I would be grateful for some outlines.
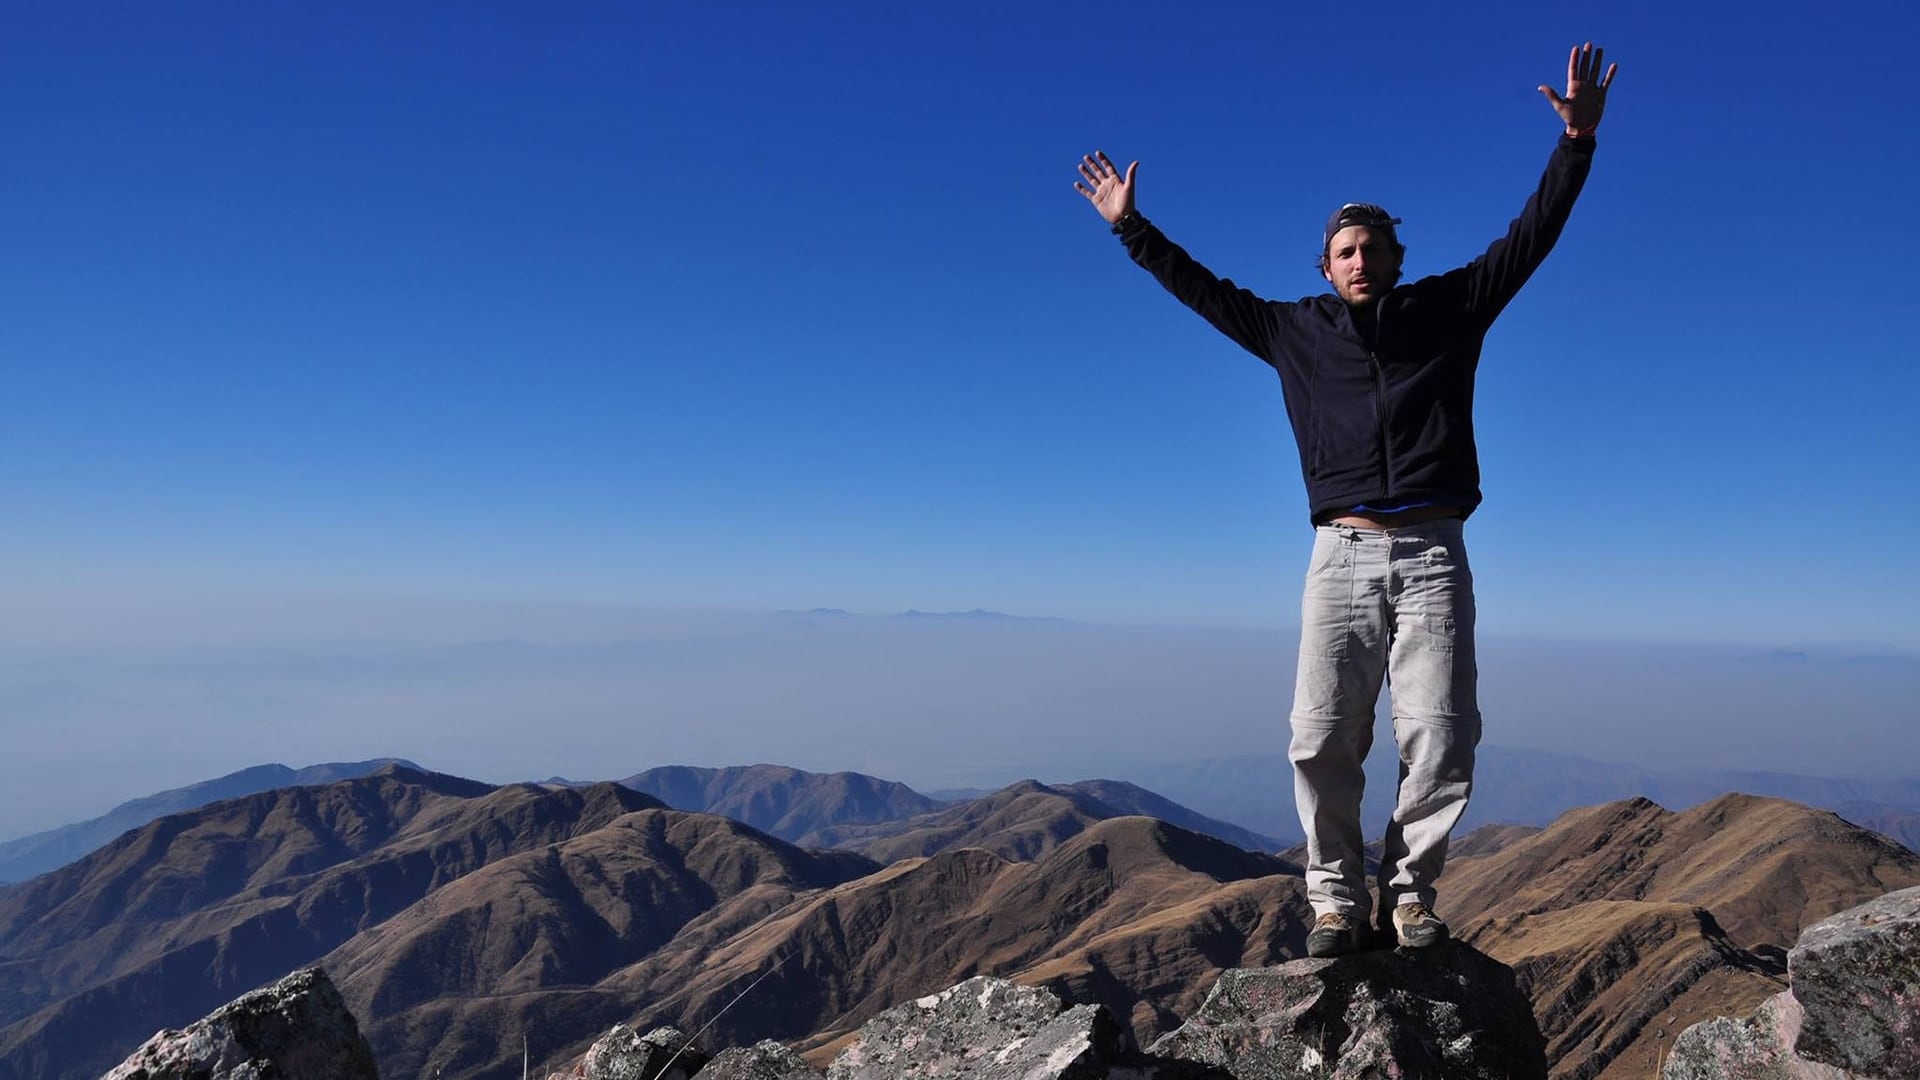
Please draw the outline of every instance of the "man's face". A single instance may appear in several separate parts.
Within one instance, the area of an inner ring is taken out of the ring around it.
[[[1336,233],[1330,242],[1323,266],[1323,273],[1341,299],[1350,305],[1360,305],[1376,301],[1393,286],[1399,276],[1399,256],[1389,235],[1383,230],[1376,230],[1368,226],[1347,226]]]

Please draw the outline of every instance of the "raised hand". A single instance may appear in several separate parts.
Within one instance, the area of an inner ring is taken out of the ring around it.
[[[1135,193],[1134,180],[1138,160],[1129,165],[1123,177],[1104,153],[1097,150],[1093,155],[1084,156],[1079,168],[1082,180],[1075,182],[1075,189],[1088,199],[1107,222],[1113,224],[1135,209]]]
[[[1617,70],[1617,64],[1608,66],[1603,77],[1601,71],[1604,49],[1595,48],[1591,42],[1573,48],[1569,57],[1566,92],[1563,96],[1544,83],[1537,88],[1545,96],[1566,125],[1568,133],[1578,135],[1591,134],[1598,124],[1604,111],[1606,96]]]

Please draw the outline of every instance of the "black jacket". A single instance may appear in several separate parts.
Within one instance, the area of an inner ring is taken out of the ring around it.
[[[1472,423],[1474,377],[1486,331],[1555,244],[1590,168],[1594,139],[1561,137],[1537,189],[1505,235],[1465,267],[1397,286],[1378,301],[1377,333],[1372,347],[1356,327],[1346,303],[1330,293],[1289,303],[1265,300],[1208,271],[1145,219],[1135,215],[1120,222],[1119,233],[1131,257],[1180,300],[1278,372],[1298,447],[1313,521],[1321,522],[1361,504],[1380,506],[1426,501],[1458,506],[1467,514],[1481,502],[1480,477]]]

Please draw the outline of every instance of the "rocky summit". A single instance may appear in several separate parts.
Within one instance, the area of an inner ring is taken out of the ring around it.
[[[802,1057],[780,1042],[764,1040],[750,1047],[729,1049],[716,1056],[700,1073],[701,1080],[818,1080],[821,1074],[810,1066]]]
[[[1511,969],[1466,944],[1455,942],[1424,950],[1380,950],[1224,972],[1193,1017],[1143,1051],[1103,1005],[1068,1003],[1052,990],[985,975],[883,1011],[848,1036],[825,1071],[825,1080],[1365,1080],[1385,1077],[1526,1080],[1548,1076],[1545,1042]],[[1769,1001],[1748,1021],[1719,1020],[1695,1025],[1679,1036],[1662,1071],[1663,1080],[1909,1080],[1920,1073],[1920,1014],[1913,995],[1920,984],[1920,889],[1910,887],[1810,926],[1789,957],[1793,989]],[[373,1060],[351,1016],[323,972],[311,968],[231,1003],[188,1029],[161,1032],[105,1080],[377,1080]],[[711,1057],[678,1029],[661,1026],[644,1035],[617,1024],[554,1080],[821,1080],[821,1073],[790,1048],[771,1040]]]
[[[1509,969],[1467,946],[1453,945],[1421,951],[1372,952],[1331,960],[1302,960],[1271,968],[1230,970],[1222,976],[1197,1016],[1143,1053],[1103,1005],[1070,1005],[1048,988],[982,976],[880,1013],[853,1033],[827,1067],[826,1080],[1274,1080],[1393,1077],[1508,1080],[1546,1077],[1544,1044]],[[818,1080],[820,1073],[778,1043],[761,1043],[748,1051],[726,1050],[691,1080]],[[568,1072],[552,1074],[549,1080],[625,1080],[633,1073],[601,1050],[613,1044],[685,1045],[678,1032],[640,1037],[618,1026]]]
[[[1150,1047],[1153,1055],[1222,1066],[1231,1076],[1253,1080],[1291,1080],[1297,1078],[1443,1077],[1450,1080],[1546,1078],[1544,1041],[1510,968],[1466,945],[1451,943],[1428,949],[1371,951],[1333,959],[1296,960],[1270,968],[1233,970],[1223,974],[1194,1018]]]
[[[1082,1005],[1069,1008],[1051,991],[988,977],[976,977],[949,989],[885,1011],[861,1027],[852,1042],[828,1067],[828,1080],[905,1080],[922,1077],[989,1080],[1048,1077],[1058,1080],[1099,1080],[1129,1054],[1131,1040],[1102,1005]]]
[[[710,1057],[695,1046],[684,1032],[672,1027],[658,1028],[643,1035],[623,1025],[616,1025],[608,1034],[595,1042],[582,1061],[580,1074],[593,1080],[688,1080],[708,1063]]]

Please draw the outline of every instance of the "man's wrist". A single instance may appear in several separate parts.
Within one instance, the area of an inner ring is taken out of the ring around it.
[[[1597,122],[1584,128],[1576,128],[1571,125],[1566,126],[1565,131],[1566,136],[1570,138],[1593,138],[1597,129]]]
[[[1135,209],[1130,209],[1111,224],[1110,231],[1116,235],[1125,235],[1132,232],[1137,231],[1148,223],[1146,218]]]

